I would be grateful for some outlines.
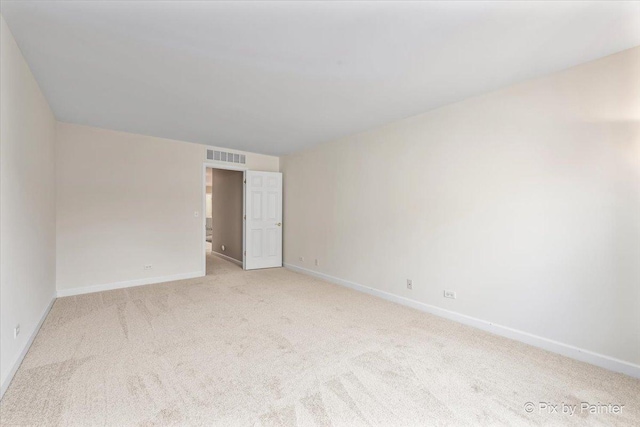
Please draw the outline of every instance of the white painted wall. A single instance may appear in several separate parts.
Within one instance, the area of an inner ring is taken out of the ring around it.
[[[0,177],[0,362],[2,393],[6,389],[42,319],[55,296],[55,170],[54,166],[55,118],[4,20],[0,17]],[[13,329],[19,323],[21,328],[20,334],[14,340]]]
[[[640,365],[640,47],[562,72],[464,101],[370,131],[281,158],[281,170],[284,174],[284,238],[286,263],[564,343]],[[457,291],[457,300],[442,298],[444,289]],[[413,279],[413,291],[406,289],[406,278]]]
[[[131,285],[202,275],[203,225],[203,166],[208,146],[76,125],[59,123],[57,135],[57,288],[60,295],[65,295]],[[252,169],[278,171],[280,160],[276,157],[243,152],[247,157],[247,167]],[[152,265],[151,270],[145,270],[144,265]]]

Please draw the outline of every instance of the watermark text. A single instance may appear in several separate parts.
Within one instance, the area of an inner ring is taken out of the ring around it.
[[[559,414],[571,416],[578,414],[582,415],[587,414],[597,415],[604,414],[622,414],[625,405],[621,404],[605,403],[598,402],[596,403],[583,402],[577,403],[567,403],[563,402],[557,403],[540,401],[542,402],[526,402],[524,405],[524,409],[526,413],[551,414]]]

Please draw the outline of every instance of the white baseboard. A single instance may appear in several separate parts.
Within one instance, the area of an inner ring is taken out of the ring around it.
[[[105,291],[126,288],[146,285],[167,282],[187,279],[205,276],[205,272],[200,271],[198,272],[185,273],[175,275],[140,279],[127,281],[73,288],[69,289],[58,289],[57,293],[57,297],[64,297]]]
[[[521,342],[552,352],[613,371],[625,374],[640,379],[640,365],[635,364],[563,343],[525,332],[434,306],[342,279],[287,263],[284,263],[285,267],[293,271],[323,279],[329,282],[385,299],[390,301],[474,327],[485,331]]]
[[[11,382],[33,342],[52,307],[56,299],[56,295],[54,294],[49,303],[42,314],[38,323],[29,337],[17,359],[15,361],[7,377],[5,378],[0,387],[0,399],[3,397]]]
[[[236,259],[223,254],[215,251],[210,251],[216,256],[218,256],[226,260],[236,264],[240,266],[241,267],[243,267],[243,263],[240,261]]]

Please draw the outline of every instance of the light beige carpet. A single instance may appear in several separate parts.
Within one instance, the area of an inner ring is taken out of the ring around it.
[[[640,425],[640,381],[499,337],[283,269],[243,272],[231,263],[210,256],[212,275],[202,278],[58,299],[0,405],[1,425],[117,426],[186,425],[217,426],[394,426],[465,425]],[[541,401],[557,404],[608,403],[625,405],[621,414],[587,414],[579,408],[573,416],[538,410]],[[525,411],[527,401],[536,405],[532,414]]]

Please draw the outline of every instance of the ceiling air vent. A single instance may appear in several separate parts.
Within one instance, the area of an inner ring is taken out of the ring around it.
[[[210,160],[225,162],[231,163],[246,164],[246,156],[242,154],[226,152],[222,151],[215,150],[211,150],[207,149],[207,159]]]

